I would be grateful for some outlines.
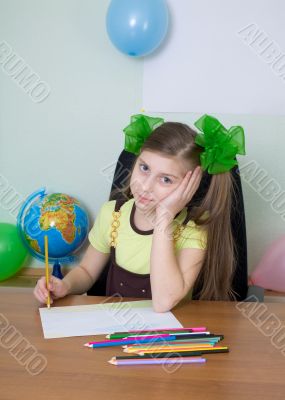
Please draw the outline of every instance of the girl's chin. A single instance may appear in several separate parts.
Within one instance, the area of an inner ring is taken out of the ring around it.
[[[144,209],[148,207],[149,205],[149,203],[138,200],[136,200],[135,203],[136,203],[136,207],[139,208]]]

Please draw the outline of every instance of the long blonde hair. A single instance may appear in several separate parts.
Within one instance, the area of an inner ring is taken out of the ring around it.
[[[236,266],[235,248],[231,226],[231,214],[232,204],[235,194],[235,184],[231,173],[229,172],[208,176],[210,183],[208,187],[204,188],[202,186],[203,181],[208,173],[204,171],[200,187],[187,206],[187,217],[207,232],[207,248],[203,264],[194,286],[194,292],[198,293],[197,297],[202,300],[226,300],[235,299],[235,294],[232,288],[232,281]],[[176,122],[166,122],[154,130],[144,143],[140,151],[148,150],[154,152],[160,153],[161,155],[179,157],[189,163],[193,168],[200,164],[200,154],[203,149],[199,146],[195,144],[195,138],[198,133],[191,129],[188,125]],[[114,190],[111,194],[111,199],[115,197],[119,193],[127,199],[133,198],[130,188],[130,180],[135,163],[135,161],[122,188]]]

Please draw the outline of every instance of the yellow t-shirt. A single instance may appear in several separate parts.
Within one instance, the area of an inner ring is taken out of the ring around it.
[[[153,231],[140,231],[134,224],[133,216],[134,214],[134,199],[132,198],[123,204],[121,207],[120,225],[117,230],[118,233],[116,251],[116,263],[128,271],[140,274],[150,274],[150,259]],[[103,253],[110,253],[110,240],[111,224],[113,219],[112,214],[115,207],[115,200],[104,202],[98,214],[94,224],[89,234],[89,241],[94,248]],[[206,233],[204,229],[196,225],[193,221],[189,221],[187,225],[175,244],[175,252],[185,248],[193,248],[206,249]],[[187,209],[185,207],[172,223],[174,227],[183,222],[186,216]]]

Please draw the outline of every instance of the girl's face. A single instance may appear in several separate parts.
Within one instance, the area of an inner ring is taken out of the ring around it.
[[[177,188],[190,168],[186,164],[185,162],[175,157],[161,155],[161,154],[145,150],[138,156],[135,164],[131,178],[130,184],[130,188],[136,203],[136,207],[142,210],[153,208],[153,206],[166,197]]]

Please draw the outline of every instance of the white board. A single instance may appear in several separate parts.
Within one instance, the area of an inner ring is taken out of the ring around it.
[[[216,113],[285,115],[285,2],[281,0],[241,0],[237,1],[219,0],[168,0],[171,22],[168,38],[160,50],[144,60],[143,96],[143,106],[146,112],[192,112],[212,114]]]

